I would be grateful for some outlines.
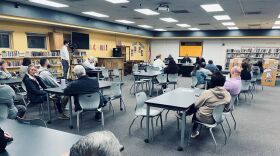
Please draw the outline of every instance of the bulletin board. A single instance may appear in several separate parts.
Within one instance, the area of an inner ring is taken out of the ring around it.
[[[278,60],[272,59],[264,59],[264,71],[262,75],[261,85],[262,84],[264,86],[275,86],[276,80],[277,71],[278,67],[278,62],[279,64]]]
[[[182,57],[187,57],[185,56],[192,57],[201,57],[202,55],[203,47],[203,43],[201,42],[181,42],[180,45],[179,52],[179,56]]]

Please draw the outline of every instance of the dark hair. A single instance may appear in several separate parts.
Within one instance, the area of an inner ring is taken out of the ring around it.
[[[220,87],[224,86],[225,80],[226,82],[225,76],[223,76],[221,72],[216,72],[212,75],[211,79],[210,84],[211,82],[211,86],[214,88],[215,87]]]
[[[201,61],[201,65],[199,65],[203,68],[207,67],[206,66],[206,64],[202,62]]]
[[[200,59],[200,62],[206,62],[204,58],[202,56]]]
[[[213,64],[213,62],[214,61],[210,60],[209,59],[208,64]]]
[[[40,61],[40,65],[43,66],[44,66],[47,61],[47,59],[45,58],[41,58]]]
[[[156,56],[156,59],[160,58],[162,56],[160,54]]]
[[[186,62],[191,63],[193,61],[189,58],[191,57],[186,57]]]
[[[0,60],[0,66],[1,66],[6,62],[4,60]]]
[[[31,63],[31,58],[23,58],[22,66],[29,66]]]
[[[243,70],[247,70],[249,66],[248,64],[244,62],[244,63],[241,64],[241,66]]]
[[[64,42],[64,45],[69,43],[69,41],[68,40],[64,40],[63,44]]]

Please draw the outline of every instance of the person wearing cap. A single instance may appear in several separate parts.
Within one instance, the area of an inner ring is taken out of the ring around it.
[[[83,65],[86,70],[93,69],[95,69],[95,64],[94,66],[95,62],[93,57],[91,57],[86,60],[85,61],[82,65]]]
[[[156,67],[160,69],[161,70],[163,70],[165,68],[165,64],[161,59],[161,55],[157,55],[156,58],[156,59],[153,63],[153,67]]]
[[[241,69],[238,67],[236,66],[232,68],[230,72],[231,74],[231,78],[225,82],[224,87],[232,96],[238,95],[240,93],[241,89],[241,76],[240,78]]]

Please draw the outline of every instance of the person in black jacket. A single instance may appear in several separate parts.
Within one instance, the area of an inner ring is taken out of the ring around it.
[[[36,76],[37,72],[37,69],[35,65],[33,64],[32,64],[28,66],[27,72],[24,77],[23,80],[24,84],[25,84],[27,92],[27,96],[31,103],[37,104],[38,103],[42,103],[46,101],[47,101],[47,92],[46,92],[40,88],[45,89],[48,87],[43,83],[43,82],[39,76]],[[56,104],[59,114],[58,118],[61,119],[68,119],[68,117],[64,114],[62,109],[61,102],[58,100],[56,103]]]
[[[0,128],[0,152],[3,152],[4,151],[6,147],[8,142],[12,141],[13,139],[11,135],[9,133],[5,132]]]
[[[251,80],[251,76],[252,77],[250,72],[248,68],[249,68],[249,65],[248,64],[244,62],[244,63],[241,64],[242,68],[241,74],[240,77],[241,75],[241,80]]]
[[[164,69],[164,73],[167,74],[177,74],[179,72],[179,68],[174,60],[175,59],[170,59],[169,62],[168,66]]]

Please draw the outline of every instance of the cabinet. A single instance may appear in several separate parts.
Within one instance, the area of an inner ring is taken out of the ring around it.
[[[123,72],[124,67],[124,63],[123,59],[125,58],[121,57],[99,57],[98,60],[98,65],[102,67],[104,67],[110,69],[122,69]]]
[[[63,33],[53,32],[49,34],[50,44],[50,49],[53,50],[60,50],[63,45],[64,37],[63,38]]]

